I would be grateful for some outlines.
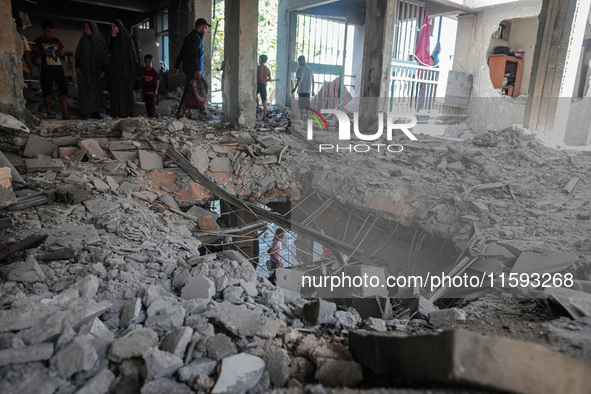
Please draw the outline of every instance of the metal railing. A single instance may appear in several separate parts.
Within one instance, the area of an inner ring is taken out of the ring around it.
[[[431,111],[434,107],[440,71],[438,68],[420,66],[414,62],[398,60],[392,61],[392,71],[390,85],[390,111],[403,112],[408,112]]]

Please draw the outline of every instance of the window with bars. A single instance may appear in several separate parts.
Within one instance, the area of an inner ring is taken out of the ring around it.
[[[155,26],[156,34],[160,51],[160,57],[161,61],[167,64],[171,63],[170,62],[169,55],[169,36],[168,15],[168,11],[164,9],[164,11],[156,15],[155,22]]]

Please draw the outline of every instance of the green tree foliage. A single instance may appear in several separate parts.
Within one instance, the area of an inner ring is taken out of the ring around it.
[[[270,68],[273,78],[275,78],[276,70],[277,36],[278,10],[278,0],[259,0],[258,28],[258,55],[266,54],[269,59],[266,65]],[[221,89],[221,71],[218,71],[224,58],[224,41],[225,33],[224,12],[225,0],[220,1],[215,1],[214,10],[214,14],[211,31],[215,36],[213,40],[212,73],[213,83],[213,90]],[[258,63],[258,57],[252,60]]]

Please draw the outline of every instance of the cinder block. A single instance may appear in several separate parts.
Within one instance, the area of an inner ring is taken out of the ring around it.
[[[438,335],[429,335],[402,337],[381,333],[372,333],[361,331],[351,331],[349,338],[349,349],[357,361],[377,374],[393,379],[421,383],[449,384],[463,386],[470,386],[501,391],[538,394],[543,393],[563,393],[578,394],[588,393],[591,386],[591,367],[562,354],[532,343],[500,337],[491,337],[463,330],[454,330]]]

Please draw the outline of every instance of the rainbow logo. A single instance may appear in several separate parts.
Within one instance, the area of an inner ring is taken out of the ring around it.
[[[312,112],[310,115],[318,124],[319,125],[321,130],[322,130],[322,125],[323,122],[324,125],[324,129],[327,130],[328,130],[327,124],[325,118],[318,112],[312,109],[313,108],[306,107],[305,109],[310,111]],[[316,114],[317,116],[313,115]]]

